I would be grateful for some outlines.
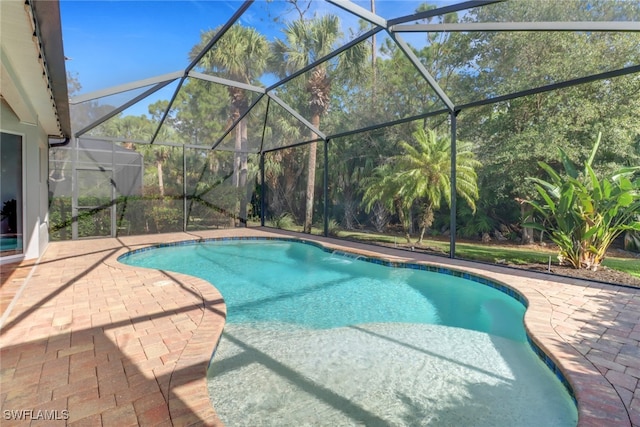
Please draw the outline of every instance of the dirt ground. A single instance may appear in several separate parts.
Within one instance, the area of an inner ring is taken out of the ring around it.
[[[565,266],[551,265],[551,273],[566,276],[617,284],[640,287],[640,279],[627,273],[604,267],[597,271],[593,271],[582,269],[575,269]],[[538,264],[528,264],[524,265],[514,265],[515,267],[528,269],[538,271],[548,272],[548,265]]]

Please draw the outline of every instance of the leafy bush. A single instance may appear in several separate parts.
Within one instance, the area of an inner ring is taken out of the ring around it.
[[[635,176],[640,170],[640,166],[621,168],[609,177],[598,179],[591,166],[600,142],[600,134],[580,175],[564,151],[560,150],[560,157],[567,176],[561,176],[543,161],[538,163],[549,175],[550,181],[534,178],[527,178],[532,182],[544,202],[527,201],[542,220],[542,223],[528,223],[523,225],[547,232],[551,240],[558,245],[560,263],[567,263],[575,268],[598,269],[611,243],[625,231],[640,231],[640,223],[635,216],[640,210],[640,179]]]
[[[268,220],[269,225],[275,228],[282,229],[293,229],[295,225],[294,219],[290,213],[285,213],[269,221]]]
[[[331,236],[337,237],[338,236],[341,229],[339,224],[335,219],[331,218],[328,222],[328,234]]]

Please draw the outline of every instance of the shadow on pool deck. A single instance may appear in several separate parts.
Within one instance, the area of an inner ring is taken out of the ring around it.
[[[51,243],[12,307],[0,335],[0,367],[2,410],[69,409],[69,425],[213,425],[219,422],[210,404],[205,374],[211,355],[222,330],[226,309],[217,290],[202,280],[179,274],[129,267],[116,262],[117,256],[131,249],[165,242],[233,236],[290,236],[323,242],[339,248],[411,259],[459,268],[509,284],[524,293],[531,304],[526,316],[527,327],[542,348],[558,362],[573,383],[580,406],[580,425],[631,425],[640,426],[640,397],[636,391],[640,374],[640,290],[567,279],[561,279],[461,261],[390,250],[359,244],[267,229],[235,229],[195,233],[180,233]],[[3,420],[3,425],[24,425],[24,421]]]

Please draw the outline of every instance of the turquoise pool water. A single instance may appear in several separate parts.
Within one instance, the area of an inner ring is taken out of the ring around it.
[[[0,236],[0,252],[5,251],[22,251],[22,237],[16,237]]]
[[[524,306],[516,299],[486,285],[449,275],[406,268],[391,268],[298,242],[271,240],[230,240],[156,248],[120,258],[126,264],[187,273],[207,280],[220,290],[227,305],[227,324],[210,368],[210,391],[215,408],[227,425],[353,425],[422,425],[431,424],[502,425],[576,425],[576,408],[565,388],[530,349],[523,327]]]

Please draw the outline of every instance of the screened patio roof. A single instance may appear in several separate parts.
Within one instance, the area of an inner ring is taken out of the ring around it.
[[[246,151],[258,153],[316,140],[323,140],[434,115],[455,113],[469,108],[602,79],[608,79],[640,72],[640,5],[634,2],[595,1],[545,2],[538,0],[508,1],[438,1],[425,8],[420,1],[362,1],[328,0],[308,2],[258,1],[232,2],[200,2],[199,8],[189,9],[186,2],[139,3],[142,12],[161,7],[166,15],[176,14],[171,28],[158,28],[156,39],[136,41],[142,49],[110,65],[115,86],[78,95],[70,100],[74,135],[119,141],[126,137],[144,143],[168,143],[233,150],[234,127],[244,120],[251,129],[264,129],[249,139]],[[333,16],[337,31],[336,39],[310,47],[309,42],[295,38],[296,21]],[[332,106],[324,113],[321,127],[311,121],[314,98],[307,87],[313,73],[332,76],[326,102]],[[571,45],[555,43],[553,35],[559,32],[575,34],[575,43],[605,43],[612,52],[611,57],[590,58],[574,54]],[[239,98],[246,104],[232,116],[228,105],[212,106],[204,101],[191,103],[179,93],[190,87],[192,99],[196,85],[200,91]],[[129,130],[110,125],[117,117],[146,115],[153,124],[154,131],[127,137]],[[211,127],[197,122],[189,135],[175,133],[176,110],[189,108],[193,117],[204,117],[219,125]],[[163,61],[161,50],[168,43],[183,53],[183,68],[175,68],[176,61]],[[400,70],[397,81],[377,81],[381,61]],[[528,62],[512,63],[502,49],[530,49]],[[547,67],[559,54],[571,59],[572,66],[558,69]],[[177,36],[193,30],[193,22],[204,22],[206,27],[198,28],[199,40]],[[493,78],[496,69],[508,70],[514,78]],[[256,41],[246,44],[242,39],[245,30],[251,30]],[[284,129],[297,129],[298,138],[283,138]],[[354,71],[349,68],[366,56],[367,65]],[[119,75],[141,77],[133,82],[117,81]],[[276,57],[278,47],[290,50]],[[486,56],[476,54],[480,43]],[[149,63],[146,75],[139,69]],[[261,39],[268,43],[261,52]]]

